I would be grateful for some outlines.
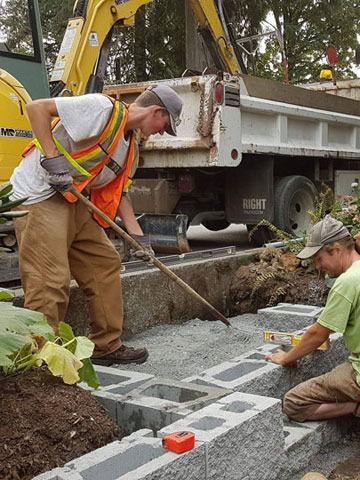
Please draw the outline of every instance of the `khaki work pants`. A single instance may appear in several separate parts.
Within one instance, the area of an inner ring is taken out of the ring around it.
[[[300,422],[304,422],[318,409],[320,404],[351,402],[360,402],[360,388],[357,383],[356,378],[356,373],[350,362],[346,362],[341,364],[326,374],[310,379],[298,385],[289,391],[285,396],[283,404],[283,412],[291,419]]]
[[[111,353],[120,347],[123,320],[120,272],[121,263],[120,258],[104,231],[94,220],[90,211],[82,202],[68,203],[61,194],[57,193],[51,198],[33,205],[21,206],[16,209],[29,210],[29,214],[14,221],[19,248],[19,267],[25,294],[25,307],[43,313],[56,332],[59,322],[64,320],[68,304],[71,276],[72,274],[89,301],[91,333],[89,337],[95,344],[94,358]]]

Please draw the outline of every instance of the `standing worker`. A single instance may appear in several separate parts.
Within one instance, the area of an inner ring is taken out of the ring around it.
[[[68,304],[71,274],[75,279],[89,301],[91,333],[89,337],[95,344],[93,363],[105,365],[144,362],[148,356],[147,348],[126,347],[121,341],[123,318],[120,272],[121,264],[120,257],[101,226],[108,226],[103,220],[95,215],[69,191],[72,186],[81,191],[86,188],[90,191],[90,200],[113,220],[118,214],[129,234],[146,248],[133,253],[148,260],[153,254],[148,235],[144,235],[135,217],[130,200],[126,192],[138,165],[138,148],[135,136],[138,129],[144,137],[154,134],[167,132],[175,137],[183,102],[169,86],[159,85],[147,88],[130,106],[101,94],[94,94],[72,97],[35,100],[26,106],[35,138],[25,150],[23,160],[15,170],[10,180],[13,186],[12,200],[27,198],[24,203],[29,211],[29,215],[15,220],[15,227],[19,248],[19,265],[25,296],[25,307],[43,313],[56,332],[60,321],[64,320]]]
[[[329,293],[325,308],[315,324],[307,330],[299,343],[287,353],[280,350],[266,358],[274,363],[285,366],[294,364],[297,360],[314,351],[329,338],[330,333],[338,332],[343,334],[346,347],[350,352],[349,361],[341,364],[328,373],[301,383],[287,393],[284,399],[283,409],[290,419],[300,422],[334,418],[349,414],[360,416],[360,258],[355,240],[341,222],[329,217],[314,225],[310,231],[306,246],[297,257],[301,259],[314,258],[316,268],[325,272],[331,277],[338,277]]]

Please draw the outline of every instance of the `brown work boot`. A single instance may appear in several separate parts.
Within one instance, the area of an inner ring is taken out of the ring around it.
[[[149,355],[148,350],[144,347],[139,348],[129,347],[123,345],[113,352],[105,356],[93,358],[91,360],[93,364],[100,365],[109,366],[113,364],[124,364],[135,363],[139,364],[145,362]]]

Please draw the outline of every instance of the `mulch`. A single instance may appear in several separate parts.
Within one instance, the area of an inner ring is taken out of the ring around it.
[[[89,392],[75,385],[67,385],[59,378],[52,375],[45,368],[34,368],[28,372],[6,377],[0,377],[0,480],[28,480],[41,473],[63,465],[71,460],[123,437],[118,427],[108,416],[105,410]]]

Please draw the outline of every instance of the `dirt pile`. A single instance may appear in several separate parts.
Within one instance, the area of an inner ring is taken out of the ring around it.
[[[325,304],[328,290],[324,282],[324,278],[314,271],[310,271],[300,266],[300,262],[291,252],[284,253],[270,246],[259,255],[259,261],[246,266],[241,266],[236,272],[230,288],[231,308],[231,316],[247,313],[255,313],[258,309],[276,305],[281,302],[322,306]]]
[[[106,412],[89,392],[78,387],[64,384],[61,379],[53,376],[46,370],[34,369],[24,374],[0,378],[0,479],[5,480],[28,480],[41,473],[65,464],[69,461],[104,445],[122,436],[117,426],[108,416]]]

